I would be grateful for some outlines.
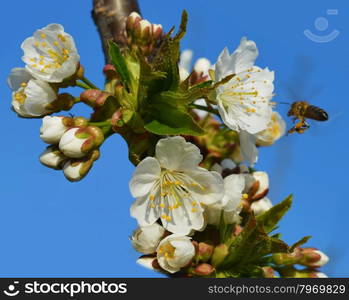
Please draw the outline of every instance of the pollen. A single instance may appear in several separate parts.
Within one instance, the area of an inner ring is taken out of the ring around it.
[[[66,37],[64,35],[60,34],[58,34],[57,37],[63,42],[67,41],[66,40]]]

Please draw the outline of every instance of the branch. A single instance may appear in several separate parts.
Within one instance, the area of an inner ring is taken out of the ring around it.
[[[125,44],[125,38],[123,34],[125,27],[125,21],[128,15],[133,11],[140,12],[138,5],[137,0],[93,0],[93,4],[92,17],[97,28],[102,42],[103,51],[105,56],[105,62],[110,63],[111,61],[108,55],[108,41],[112,40],[118,44],[122,49]]]

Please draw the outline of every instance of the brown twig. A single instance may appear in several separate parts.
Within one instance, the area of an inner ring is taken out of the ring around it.
[[[125,21],[128,15],[133,11],[140,12],[137,0],[93,0],[93,4],[92,17],[99,32],[102,43],[103,50],[105,57],[105,62],[110,64],[110,59],[108,55],[108,41],[112,40],[118,44],[122,48],[125,44],[125,38],[123,34],[125,27]]]

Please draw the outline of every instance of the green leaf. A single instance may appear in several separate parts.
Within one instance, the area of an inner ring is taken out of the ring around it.
[[[293,252],[295,248],[300,246],[306,243],[311,237],[312,236],[306,236],[304,237],[292,245],[289,250],[291,252]]]
[[[116,69],[116,71],[119,75],[122,82],[126,87],[130,87],[131,80],[130,73],[127,67],[127,64],[124,57],[121,53],[119,48],[117,44],[111,41],[109,43],[109,55],[111,58],[112,62]]]
[[[277,224],[280,220],[290,208],[292,203],[292,195],[291,195],[286,198],[286,199],[274,206],[270,209],[261,215],[257,217],[257,223],[262,225],[265,231],[268,233],[274,230]]]
[[[276,237],[269,237],[264,230],[263,224],[257,222],[254,216],[251,215],[243,230],[236,238],[231,241],[229,248],[229,252],[224,261],[220,264],[219,268],[224,269],[234,270],[234,272],[243,272],[242,269],[249,264],[255,264],[262,261],[266,256],[275,253],[290,251],[288,245]]]
[[[159,116],[157,118],[145,125],[145,129],[155,134],[160,135],[189,135],[196,136],[204,134],[204,131],[197,125],[189,114],[175,110],[166,111],[166,115],[170,118],[167,120],[165,114],[163,117]]]

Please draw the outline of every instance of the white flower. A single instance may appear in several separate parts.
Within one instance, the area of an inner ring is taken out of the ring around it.
[[[196,71],[198,73],[203,75],[204,76],[209,76],[209,69],[213,68],[212,67],[211,62],[206,58],[203,57],[198,59],[197,60],[194,65],[194,71]]]
[[[53,146],[49,146],[40,156],[40,162],[44,165],[51,168],[56,169],[62,169],[62,164],[68,159],[64,154],[60,152],[58,148]]]
[[[180,56],[179,65],[179,70],[180,80],[183,81],[190,75],[191,62],[193,54],[194,53],[190,50],[183,50]]]
[[[315,278],[328,278],[328,277],[325,273],[319,272],[315,272],[313,273]]]
[[[54,112],[47,106],[52,102],[57,99],[57,94],[55,90],[46,82],[33,78],[31,74],[27,70],[23,68],[13,68],[8,78],[8,86],[13,90],[12,97],[12,106],[17,114],[23,117],[37,117],[45,115]]]
[[[273,206],[271,201],[266,197],[265,197],[261,199],[252,203],[251,205],[251,209],[252,209],[255,215],[259,215],[267,211]]]
[[[223,193],[223,181],[221,177],[218,173],[209,171],[198,166],[202,159],[199,148],[188,142],[182,137],[177,136],[161,139],[156,146],[155,157],[148,157],[139,163],[130,182],[130,190],[133,196],[137,198],[131,208],[131,215],[137,219],[141,227],[155,223],[159,217],[163,225],[168,231],[181,234],[188,234],[192,229],[199,230],[204,227],[203,209],[200,204],[212,204],[221,200]]]
[[[207,205],[205,210],[208,224],[219,225],[222,211],[224,217],[224,221],[229,224],[233,223],[237,223],[240,221],[239,214],[242,208],[241,204],[241,200],[243,196],[243,191],[245,187],[245,176],[242,174],[233,174],[228,176],[224,180],[224,195],[221,202],[211,205]]]
[[[195,248],[191,242],[189,237],[176,234],[172,234],[161,241],[157,249],[157,259],[160,266],[165,270],[171,273],[174,273],[178,271],[183,267],[189,264],[195,254]]]
[[[45,142],[49,144],[58,144],[62,136],[69,127],[64,123],[65,119],[69,119],[65,117],[51,116],[45,116],[42,121],[42,125],[40,129],[40,138]]]
[[[71,181],[77,181],[81,180],[84,176],[85,175],[81,173],[81,170],[83,166],[83,162],[79,161],[74,161],[70,160],[66,162],[63,167],[63,172],[66,178]]]
[[[93,165],[94,161],[98,159],[100,155],[99,150],[95,149],[89,153],[84,157],[79,159],[71,159],[67,161],[66,162],[63,166],[63,171],[64,175],[68,180],[73,182],[78,181],[85,177],[86,176]]]
[[[24,52],[22,59],[26,64],[27,69],[35,78],[50,82],[61,82],[75,73],[77,69],[79,60],[79,56],[77,52],[73,38],[68,34],[64,32],[63,26],[59,24],[49,24],[49,25],[36,31],[33,36],[28,38],[22,43],[21,47]]]
[[[251,134],[244,130],[243,130],[239,132],[240,149],[241,153],[241,154],[245,162],[246,162],[251,166],[253,166],[258,160],[258,150],[256,146],[256,139],[255,135]]]
[[[267,129],[264,130],[256,134],[256,143],[261,146],[268,146],[273,144],[273,143],[284,135],[286,131],[286,124],[284,120],[279,113],[275,111],[275,112],[272,113],[270,122],[269,123]]]
[[[244,130],[252,134],[254,134],[267,128],[268,123],[271,115],[271,109],[269,100],[273,97],[273,87],[274,73],[266,69],[262,69],[253,65],[258,55],[258,50],[254,42],[242,37],[239,47],[230,55],[227,47],[222,51],[215,65],[215,81],[217,82],[229,75],[234,74],[236,75],[228,82],[222,85],[217,88],[217,101],[219,112],[225,124],[233,130],[238,131]]]
[[[156,223],[154,223],[154,224],[136,229],[133,233],[131,240],[133,247],[139,252],[146,254],[150,254],[155,252],[160,240],[164,234],[165,230],[163,227]]]
[[[315,267],[317,268],[322,266],[328,263],[329,259],[329,258],[326,254],[319,250],[315,250],[314,252],[320,256],[320,258],[317,262],[312,265],[311,266],[311,267]]]
[[[248,193],[251,188],[255,185],[257,184],[257,190],[254,186],[255,191],[253,196],[261,198],[264,194],[268,192],[269,186],[269,178],[267,173],[262,171],[256,171],[251,174],[245,174],[245,188],[244,192]]]
[[[156,257],[152,257],[145,256],[141,257],[136,261],[136,262],[143,267],[155,271],[159,271],[153,267],[153,263],[156,259]]]
[[[86,155],[86,154],[83,150],[83,146],[85,142],[89,139],[89,136],[78,137],[77,135],[80,128],[76,127],[75,127],[68,130],[62,135],[59,143],[59,147],[62,152],[67,156],[73,158],[80,158]]]

